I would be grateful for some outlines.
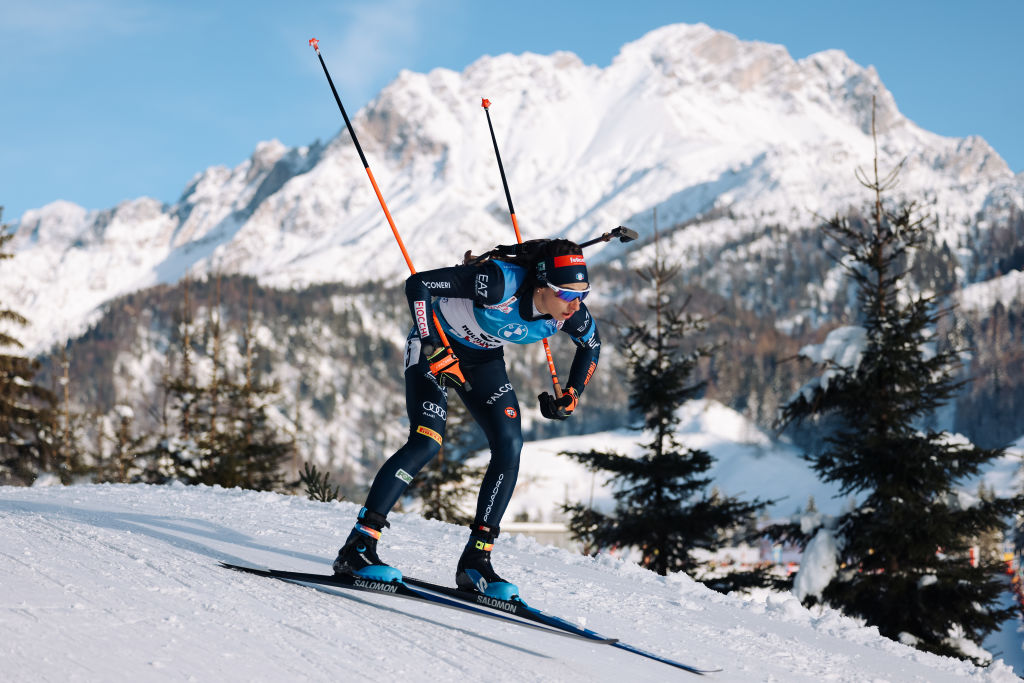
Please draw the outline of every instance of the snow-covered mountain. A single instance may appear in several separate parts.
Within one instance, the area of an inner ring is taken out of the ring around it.
[[[948,139],[925,131],[902,115],[874,69],[856,64],[840,51],[827,51],[794,61],[783,46],[744,41],[701,24],[664,26],[625,46],[607,69],[588,65],[570,53],[483,56],[461,73],[439,68],[427,74],[404,72],[352,119],[371,166],[418,269],[451,264],[464,249],[511,241],[512,233],[480,100],[488,97],[520,224],[526,237],[559,235],[581,240],[623,223],[649,236],[653,207],[663,227],[697,221],[703,229],[679,231],[672,248],[723,243],[771,223],[797,228],[814,223],[813,213],[828,214],[863,204],[864,193],[852,176],[855,167],[867,167],[873,156],[871,132],[872,98],[876,100],[881,164],[887,169],[908,158],[900,190],[934,203],[942,234],[955,245],[970,221],[979,229],[1011,208],[1024,209],[1024,183],[982,138]],[[226,272],[251,274],[274,286],[401,277],[406,268],[346,131],[328,142],[290,149],[275,141],[260,143],[252,157],[233,169],[213,167],[195,176],[172,206],[145,197],[105,210],[87,210],[64,201],[26,212],[18,223],[12,274],[0,286],[0,298],[30,317],[34,327],[19,336],[31,350],[78,333],[110,298],[192,273]],[[620,255],[614,245],[602,252],[607,260]],[[334,108],[325,83],[322,106]]]
[[[353,503],[322,504],[279,494],[187,486],[92,485],[45,488],[0,488],[0,576],[3,679],[13,683],[45,681],[282,680],[450,681],[487,679],[497,681],[684,681],[692,675],[608,646],[567,639],[466,614],[374,594],[328,593],[218,568],[218,560],[323,573],[358,509]],[[693,665],[724,669],[707,677],[715,681],[917,681],[933,683],[967,680],[1001,683],[1019,680],[1002,660],[983,670],[965,662],[926,653],[880,636],[877,630],[829,609],[808,610],[789,594],[764,594],[749,600],[712,592],[682,574],[662,577],[606,555],[592,558],[542,545],[522,536],[503,537],[494,554],[503,574],[515,577],[530,603],[622,641]],[[410,575],[449,584],[466,529],[407,514],[394,514],[381,552]]]

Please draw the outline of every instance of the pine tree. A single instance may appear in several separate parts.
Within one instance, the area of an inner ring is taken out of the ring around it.
[[[136,434],[134,426],[135,416],[134,412],[128,405],[119,404],[114,407],[117,419],[114,425],[105,417],[100,420],[98,431],[99,446],[97,452],[96,481],[102,483],[128,483],[142,479],[141,462],[136,460],[145,449],[146,435]]]
[[[167,349],[167,370],[162,378],[163,394],[160,419],[160,432],[154,436],[152,446],[137,455],[143,470],[142,479],[148,483],[164,484],[173,481],[181,481],[185,483],[197,483],[201,480],[203,464],[197,437],[195,414],[203,392],[198,384],[194,374],[194,361],[192,307],[190,296],[190,280],[186,277],[183,283],[183,302],[181,319],[177,326],[178,338],[178,347]]]
[[[253,292],[250,284],[243,336],[244,350],[244,373],[242,383],[227,383],[228,399],[225,417],[229,427],[220,433],[221,470],[221,484],[261,490],[279,489],[284,481],[283,465],[295,455],[295,441],[290,437],[282,438],[279,429],[273,425],[267,412],[280,391],[277,383],[265,383],[258,377],[255,364],[257,352],[253,329],[254,319]]]
[[[223,344],[219,310],[219,292],[206,331],[207,347],[212,348],[210,382],[200,382],[197,367],[197,353],[193,343],[197,332],[193,324],[188,280],[184,286],[184,308],[180,327],[179,371],[164,380],[165,404],[163,431],[152,448],[139,455],[147,461],[147,480],[160,484],[174,479],[189,484],[202,484],[265,490],[280,488],[284,482],[283,463],[294,454],[294,440],[280,437],[280,431],[272,424],[268,411],[279,391],[277,385],[263,382],[257,376],[255,365],[256,350],[252,326],[252,305],[251,296],[243,335],[244,365],[240,382],[231,380],[221,356]]]
[[[62,483],[68,484],[76,477],[86,477],[95,473],[95,466],[86,463],[88,456],[85,446],[87,435],[92,417],[85,412],[73,408],[70,371],[71,359],[67,348],[63,348],[60,357],[61,376],[54,375],[52,392],[60,404],[58,409],[51,411],[50,432],[53,436],[55,458]]]
[[[891,207],[882,196],[897,183],[900,167],[881,179],[878,174],[877,146],[873,179],[859,172],[857,179],[875,195],[869,220],[835,218],[822,226],[846,257],[835,257],[855,284],[864,342],[858,361],[849,366],[827,363],[828,380],[812,384],[784,406],[780,423],[785,426],[810,418],[828,417],[839,426],[826,438],[821,452],[806,456],[823,481],[839,484],[839,496],[858,496],[859,504],[839,517],[836,533],[840,569],[820,594],[820,600],[877,626],[882,634],[940,654],[976,658],[977,647],[1013,610],[998,607],[1004,588],[1001,563],[986,555],[975,568],[969,560],[969,548],[992,530],[1001,530],[1023,500],[987,496],[969,504],[956,487],[1003,453],[1001,449],[983,449],[921,425],[961,387],[954,374],[959,367],[958,349],[937,349],[932,332],[947,311],[938,310],[934,297],[908,292],[908,275],[913,250],[924,241],[929,227],[910,202]],[[819,596],[806,596],[805,602],[815,603]]]
[[[58,441],[55,412],[56,399],[53,393],[33,382],[40,368],[39,363],[20,354],[23,345],[14,335],[12,327],[25,327],[29,321],[16,311],[0,307],[0,484],[30,484],[43,472],[62,473],[61,464],[56,457]],[[0,262],[14,257],[5,248],[14,235],[7,225],[2,223],[2,207],[0,207]]]
[[[748,502],[709,491],[710,480],[706,475],[714,460],[706,450],[684,448],[677,436],[679,407],[704,392],[706,381],[691,383],[691,376],[702,359],[712,356],[712,346],[684,345],[692,335],[706,329],[706,320],[686,313],[687,302],[677,306],[670,305],[667,285],[678,275],[679,266],[668,266],[658,255],[653,265],[637,273],[654,291],[649,307],[654,319],[631,321],[624,327],[622,347],[630,368],[630,407],[644,419],[642,428],[650,437],[641,456],[634,458],[608,451],[562,452],[595,471],[609,472],[614,478],[616,506],[612,515],[579,504],[562,506],[570,516],[569,528],[573,536],[591,548],[632,547],[642,552],[642,565],[662,575],[679,570],[726,590],[750,581],[713,579],[703,568],[694,551],[716,551],[749,524],[768,503],[758,501]]]
[[[306,462],[301,473],[299,482],[304,485],[305,492],[310,500],[321,502],[328,502],[345,499],[340,493],[340,485],[332,485],[330,478],[330,473],[318,471],[315,465]]]

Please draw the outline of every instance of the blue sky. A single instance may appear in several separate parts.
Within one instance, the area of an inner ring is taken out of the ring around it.
[[[746,39],[784,44],[796,59],[824,49],[841,48],[857,62],[875,66],[903,112],[922,127],[946,136],[982,135],[1018,173],[1024,170],[1024,40],[1024,0],[837,1],[562,1],[498,3],[467,0],[307,0],[303,2],[184,0],[153,2],[121,0],[0,0],[0,203],[9,222],[26,210],[63,198],[90,208],[108,208],[125,199],[148,196],[173,203],[194,174],[216,163],[233,167],[249,156],[258,141],[275,138],[292,147],[332,137],[343,125],[308,40],[316,35],[347,109],[353,114],[404,68],[424,72],[439,66],[460,71],[483,54],[572,51],[588,63],[606,67],[622,45],[664,24],[703,22]]]

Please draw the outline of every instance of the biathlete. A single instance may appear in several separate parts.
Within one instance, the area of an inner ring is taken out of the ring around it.
[[[562,397],[543,393],[539,398],[543,417],[564,421],[577,407],[579,398],[597,368],[600,344],[596,323],[583,302],[591,289],[581,248],[569,240],[554,239],[499,247],[462,265],[417,273],[406,279],[405,290],[414,324],[405,347],[405,383],[410,432],[408,440],[378,471],[354,526],[333,565],[335,571],[383,581],[401,580],[401,571],[384,563],[377,554],[377,543],[388,524],[386,517],[414,477],[439,452],[445,431],[447,408],[447,384],[453,387],[487,437],[491,458],[482,482],[468,542],[457,565],[456,582],[459,588],[506,600],[518,594],[518,588],[495,573],[489,557],[516,482],[522,444],[521,409],[505,367],[503,348],[506,344],[529,344],[565,331],[577,347]],[[435,314],[452,348],[443,347],[431,315]]]

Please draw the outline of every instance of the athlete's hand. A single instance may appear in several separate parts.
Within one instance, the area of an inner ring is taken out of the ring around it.
[[[543,393],[538,397],[542,414],[545,418],[557,420],[564,420],[568,418],[576,408],[579,400],[578,394],[574,388],[570,387],[562,396],[557,399],[547,392]]]
[[[465,385],[466,381],[459,364],[459,360],[450,347],[444,346],[438,348],[428,345],[423,347],[423,353],[427,359],[430,373],[436,377],[439,382],[447,381],[457,386]]]

